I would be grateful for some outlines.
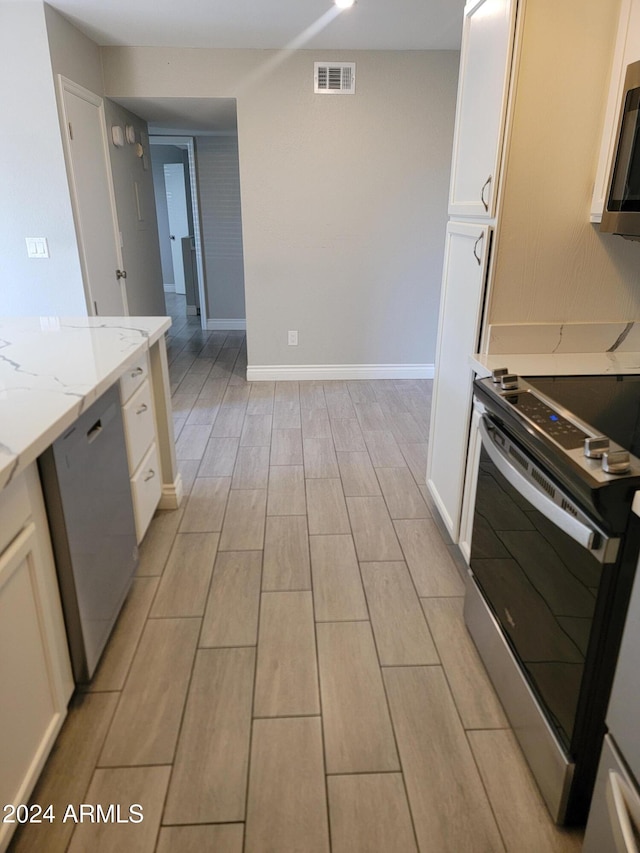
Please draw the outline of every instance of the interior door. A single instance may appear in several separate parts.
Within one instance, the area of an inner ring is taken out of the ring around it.
[[[101,98],[60,76],[65,129],[64,140],[75,221],[89,313],[106,316],[126,316],[128,312],[123,280],[117,278],[116,272],[122,268],[117,220],[109,160],[103,107]]]
[[[165,186],[166,192],[172,256],[174,270],[175,292],[184,295],[186,291],[182,250],[182,238],[189,236],[184,168],[182,164],[164,164]]]

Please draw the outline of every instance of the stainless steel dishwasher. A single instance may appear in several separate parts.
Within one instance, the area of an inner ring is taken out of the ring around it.
[[[60,587],[72,663],[76,682],[87,682],[92,676],[131,584],[137,563],[136,536],[120,400],[117,386],[112,386],[40,457],[39,463]]]

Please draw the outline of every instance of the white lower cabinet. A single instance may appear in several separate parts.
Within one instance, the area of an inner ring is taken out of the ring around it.
[[[120,392],[132,494],[137,540],[138,544],[141,542],[162,496],[162,478],[158,453],[152,388],[149,379],[149,367],[146,352],[144,357],[120,378]]]
[[[155,439],[154,417],[151,388],[149,382],[145,381],[126,404],[122,407],[128,459],[131,472],[136,470],[149,447]]]
[[[438,345],[427,464],[427,484],[442,518],[454,542],[458,541],[471,412],[473,372],[469,360],[470,354],[478,351],[492,228],[488,226],[451,221],[447,227],[438,334]]]
[[[162,485],[157,448],[154,442],[131,478],[133,504],[138,545],[142,540],[161,498]]]
[[[0,525],[5,535],[12,529],[11,541],[0,556],[0,807],[26,804],[67,712],[67,703],[74,689],[63,618],[45,511],[35,462],[0,497]],[[17,823],[1,823],[0,828],[0,851],[6,850]],[[15,816],[5,809],[2,818]],[[20,507],[22,511],[17,517],[15,508]]]

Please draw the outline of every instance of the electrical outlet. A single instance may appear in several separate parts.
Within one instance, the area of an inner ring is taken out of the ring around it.
[[[288,330],[288,346],[298,346],[298,330]]]

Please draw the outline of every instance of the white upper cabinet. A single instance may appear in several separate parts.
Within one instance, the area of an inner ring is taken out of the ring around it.
[[[449,205],[449,214],[456,217],[494,218],[497,192],[497,184],[508,95],[515,26],[516,0],[472,0],[465,6],[452,165]]]
[[[640,60],[640,0],[622,0],[618,28],[616,44],[613,58],[607,103],[599,158],[594,187],[590,216],[592,222],[600,223],[605,205],[610,173],[616,145],[619,120],[623,94],[626,68],[628,64]]]

